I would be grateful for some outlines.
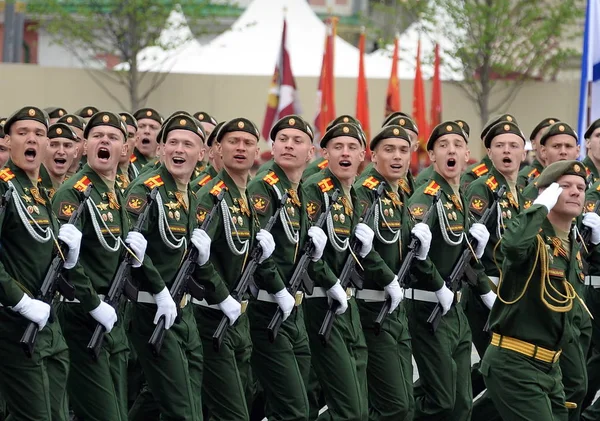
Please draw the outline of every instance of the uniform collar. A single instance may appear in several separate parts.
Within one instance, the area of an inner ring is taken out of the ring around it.
[[[145,165],[148,161],[148,158],[143,155],[135,146],[134,149],[133,153],[137,159],[137,161],[139,161],[141,165]]]
[[[591,158],[587,155],[582,162],[593,175],[596,180],[599,176],[598,170],[595,165]]]
[[[81,172],[81,173],[89,178],[95,189],[101,192],[106,192],[110,191],[109,187],[107,186],[105,182],[100,175],[95,172],[89,165],[90,164],[85,164]],[[115,179],[114,189],[115,193],[120,191]]]
[[[439,184],[443,192],[449,195],[451,195],[455,194],[454,190],[452,188],[445,178],[434,170],[431,175],[430,180],[432,180]]]

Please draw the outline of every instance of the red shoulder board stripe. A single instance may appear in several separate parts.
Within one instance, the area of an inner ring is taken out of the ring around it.
[[[478,177],[480,177],[487,173],[489,171],[485,163],[483,163],[479,165],[472,169],[472,172]]]
[[[276,172],[270,171],[263,179],[263,180],[272,186],[278,183],[279,181],[279,179],[275,173]]]
[[[164,185],[164,183],[160,175],[156,175],[144,181],[144,184],[150,188],[151,189]]]
[[[323,160],[322,162],[317,165],[320,170],[321,168],[321,170],[327,167],[328,167],[328,160]]]
[[[425,187],[424,193],[428,195],[435,196],[441,187],[440,186],[438,183],[432,180],[426,188]]]
[[[210,194],[215,195],[213,196],[218,196],[221,190],[225,188],[226,190],[226,186],[224,182],[224,181],[221,180],[211,189]]]
[[[135,162],[137,159],[136,155],[134,154],[132,154],[129,161],[131,163]]]
[[[328,178],[321,180],[318,184],[318,185],[322,192],[326,192],[333,189],[334,187],[334,185],[331,179],[332,178]]]
[[[203,186],[209,182],[212,178],[208,173],[206,176],[201,179],[198,183],[198,185]]]
[[[13,172],[12,172],[10,168],[5,168],[0,171],[0,179],[1,179],[6,182],[16,177],[15,176]]]
[[[371,176],[367,178],[366,178],[362,185],[370,189],[374,189],[378,186],[380,182],[375,178]]]
[[[527,177],[529,178],[533,176],[535,178],[537,178],[540,174],[539,170],[536,168],[534,168],[529,172]]]
[[[74,188],[79,191],[82,192],[84,192],[87,188],[87,187],[91,182],[91,181],[87,176],[83,176],[80,180],[75,183]]]
[[[498,187],[498,183],[493,175],[486,180],[486,184],[492,191],[496,191],[496,190]]]

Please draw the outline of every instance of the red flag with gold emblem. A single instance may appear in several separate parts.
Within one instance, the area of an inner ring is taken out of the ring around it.
[[[365,39],[366,37],[364,27],[361,31],[359,42],[359,68],[357,86],[356,109],[356,117],[360,122],[366,136],[367,146],[367,159],[370,160],[370,151],[369,147],[370,135],[370,120],[369,115],[368,92],[367,83],[364,66]]]
[[[419,132],[419,147],[416,153],[412,153],[411,164],[411,169],[414,174],[418,173],[420,169],[427,165],[429,160],[426,150],[426,144],[429,131],[426,118],[425,103],[425,97],[423,80],[421,68],[421,44],[419,38],[417,51],[413,98],[413,111],[412,115],[414,120],[417,125]]]
[[[441,123],[442,104],[441,95],[440,61],[439,44],[436,44],[435,47],[434,69],[434,73],[432,83],[432,95],[431,99],[430,120],[430,127],[434,127]]]
[[[397,65],[399,57],[398,48],[399,41],[399,37],[400,36],[396,35],[394,44],[394,48],[392,60],[392,65],[390,77],[388,83],[386,98],[385,116],[386,117],[396,111],[400,111],[400,90],[399,81],[397,73],[398,72]]]
[[[336,116],[335,107],[335,89],[334,85],[335,81],[334,72],[334,47],[336,35],[338,17],[331,17],[326,20],[327,29],[325,43],[322,65],[317,94],[317,112],[314,123],[315,129],[319,134],[315,137],[320,137],[324,132],[329,122],[333,120]]]

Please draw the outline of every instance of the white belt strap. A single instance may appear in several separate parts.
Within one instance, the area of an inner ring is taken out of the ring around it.
[[[144,291],[140,291],[138,292],[137,301],[139,303],[152,304],[156,304],[155,298],[154,297],[151,293]]]
[[[194,298],[191,299],[193,300],[191,300],[193,304],[208,308],[219,310],[220,310],[217,304],[212,304],[212,305],[207,302],[206,299],[198,300]]]
[[[307,295],[304,297],[308,299],[317,298],[327,298],[327,291],[325,288],[321,287],[315,287],[312,294],[311,295]],[[356,296],[356,289],[354,288],[347,288],[346,290],[347,298],[349,301],[352,296]]]
[[[489,280],[493,282],[495,286],[498,286],[499,281],[499,277],[493,276],[488,276]]]
[[[600,276],[595,276],[589,275],[585,277],[585,284],[596,288],[600,288]]]
[[[385,291],[381,290],[364,289],[356,292],[356,298],[368,302],[383,302],[387,299]]]
[[[434,292],[410,288],[405,290],[405,298],[413,300],[420,301],[436,303],[439,302]]]
[[[79,305],[80,301],[77,299],[69,300],[65,297],[61,295],[59,300],[60,302],[73,303],[78,303]],[[105,297],[106,296],[102,294],[98,294],[98,298],[102,301],[104,301]]]
[[[265,290],[260,290],[258,291],[257,300],[259,301],[272,303],[276,303],[276,301],[274,297],[274,295],[270,294]]]

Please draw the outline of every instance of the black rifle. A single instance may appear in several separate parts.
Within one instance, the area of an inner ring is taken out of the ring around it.
[[[356,256],[363,244],[354,235],[349,243],[350,251],[339,277],[341,287],[345,290],[352,284],[358,289],[362,289],[362,280],[356,271]],[[327,343],[336,317],[336,311],[340,305],[339,301],[332,300],[326,313],[325,317],[318,333],[319,338],[324,347]],[[381,182],[378,186],[374,193],[373,202],[364,215],[362,222],[368,225],[374,213],[377,203],[385,191],[386,182]]]
[[[204,295],[204,287],[198,284],[192,276],[196,268],[199,251],[196,247],[192,245],[185,259],[182,263],[170,290],[171,297],[177,305],[181,302],[185,293],[189,292],[196,300],[201,300]],[[153,332],[148,342],[148,346],[154,356],[159,356],[166,332],[165,323],[165,317],[163,314],[159,319]],[[216,201],[200,227],[201,230],[207,231],[210,224],[215,215],[218,211],[226,190],[222,188],[216,197]],[[178,320],[180,316],[178,313]]]
[[[0,218],[3,218],[3,216],[7,206],[12,198],[12,194],[14,189],[12,186],[9,186],[7,190],[2,196],[0,200]]]
[[[253,281],[253,275],[258,266],[258,262],[261,257],[263,250],[258,242],[251,251],[249,261],[239,279],[231,294],[231,296],[239,302],[241,302]],[[218,353],[229,327],[229,318],[224,314],[219,324],[212,337],[213,343],[213,349]],[[265,231],[270,231],[279,217],[280,213],[287,201],[288,193],[286,192],[282,197],[275,212],[270,218],[264,228]]]
[[[118,309],[123,293],[130,301],[137,302],[138,288],[131,282],[130,271],[135,258],[126,248],[124,248],[118,269],[111,283],[108,293],[105,298],[104,301],[116,310]],[[106,330],[102,323],[97,323],[96,327],[90,340],[87,346],[87,350],[95,361],[97,360],[99,355]],[[143,228],[145,224],[152,206],[156,199],[158,192],[158,188],[156,187],[147,194],[147,201],[145,209],[138,218],[132,232],[140,232]]]
[[[314,284],[307,274],[307,268],[310,262],[315,248],[311,239],[309,239],[304,246],[304,251],[298,262],[290,279],[290,285],[288,290],[293,297],[302,288],[308,294],[312,294],[314,288]],[[278,307],[276,312],[268,326],[268,333],[269,341],[273,343],[283,322],[283,311]],[[336,189],[331,196],[328,207],[320,215],[314,226],[322,229],[334,203],[339,199],[339,189]]]
[[[581,237],[580,241],[582,244],[582,246],[587,247],[590,243],[591,236],[592,232],[591,228],[587,226],[584,226],[581,231],[580,235]],[[595,204],[593,213],[594,212],[598,212],[600,208],[600,200],[597,200]]]
[[[408,275],[413,261],[416,256],[416,252],[420,246],[420,240],[412,234],[411,236],[411,240],[408,247],[408,251],[398,272],[397,277],[401,288],[406,288],[408,284]],[[379,335],[381,331],[381,327],[391,308],[391,298],[388,297],[382,307],[374,323],[374,331],[375,335]],[[420,222],[427,224],[428,220],[433,212],[435,211],[436,205],[442,193],[440,188],[436,194],[430,207]]]
[[[445,283],[455,296],[462,286],[462,281],[471,260],[473,258],[472,251],[476,249],[477,244],[477,240],[472,238],[468,240],[470,245],[464,249],[456,264],[455,264],[451,273]],[[486,225],[496,208],[498,202],[504,194],[506,190],[506,186],[504,184],[498,191],[494,192],[494,200],[482,215],[478,222],[484,225]],[[427,322],[432,332],[435,332],[441,320],[442,314],[442,308],[439,302],[438,302],[427,320]]]
[[[62,240],[58,240],[58,253],[53,259],[43,282],[39,292],[36,296],[37,299],[51,305],[57,290],[68,300],[73,300],[75,297],[75,288],[64,278],[63,273],[64,262],[63,258],[68,252],[68,247]],[[34,350],[39,328],[38,324],[30,321],[20,341],[21,346],[27,357],[31,358]],[[87,189],[83,192],[80,203],[75,212],[71,214],[68,223],[75,225],[85,209],[85,204],[91,193],[92,189],[92,184],[88,184]]]

